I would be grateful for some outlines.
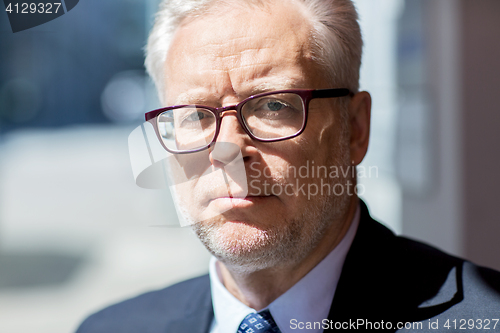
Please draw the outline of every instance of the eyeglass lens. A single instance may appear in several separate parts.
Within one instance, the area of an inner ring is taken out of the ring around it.
[[[250,99],[241,106],[241,115],[245,126],[254,137],[265,140],[280,139],[293,136],[301,131],[305,116],[305,108],[301,97],[294,93],[280,93]],[[193,150],[208,146],[213,141],[216,131],[216,115],[210,110],[202,107],[186,106],[162,112],[157,118],[157,125],[164,144],[168,148],[175,151],[184,151]]]

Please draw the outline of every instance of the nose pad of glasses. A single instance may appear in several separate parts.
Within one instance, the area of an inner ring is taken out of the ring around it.
[[[241,153],[240,147],[234,143],[224,142],[216,142],[210,152],[209,156],[211,164],[215,167],[223,167],[229,164],[235,160]]]

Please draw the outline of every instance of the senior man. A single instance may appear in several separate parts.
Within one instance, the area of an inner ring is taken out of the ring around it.
[[[498,273],[445,254],[426,245],[397,236],[370,218],[367,208],[356,196],[356,174],[352,171],[365,157],[369,139],[371,98],[367,92],[357,92],[362,42],[355,9],[350,0],[201,0],[167,1],[162,4],[148,42],[146,65],[157,86],[164,108],[148,114],[164,148],[189,165],[190,157],[205,151],[211,168],[223,168],[236,154],[241,154],[248,184],[235,184],[240,190],[249,184],[243,195],[215,195],[197,204],[221,212],[208,218],[191,217],[196,234],[213,255],[209,275],[194,279],[117,304],[89,317],[77,332],[293,332],[300,330],[319,332],[336,329],[361,330],[454,331],[464,327],[475,330],[500,329],[500,277]],[[306,177],[297,172],[302,166],[315,174]],[[302,189],[321,189],[312,195]],[[338,171],[331,176],[332,166]]]

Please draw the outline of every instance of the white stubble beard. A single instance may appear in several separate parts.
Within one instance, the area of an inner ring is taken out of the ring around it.
[[[318,244],[331,224],[340,222],[349,205],[350,197],[346,195],[338,196],[331,192],[327,195],[318,196],[316,200],[311,200],[310,204],[306,204],[303,212],[300,216],[290,219],[278,216],[274,219],[284,218],[284,222],[265,229],[241,222],[227,222],[222,215],[208,221],[193,224],[192,228],[203,244],[216,258],[234,271],[241,273],[250,273],[269,268],[275,268],[286,265],[291,265],[301,262]],[[339,142],[339,153],[333,164],[344,167],[351,166],[347,147],[341,147]],[[341,174],[338,179],[330,179],[331,188],[338,183],[345,187],[348,180],[354,182],[350,176],[345,177]]]

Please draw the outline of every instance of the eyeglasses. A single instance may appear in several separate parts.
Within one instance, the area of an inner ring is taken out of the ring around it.
[[[218,136],[223,117],[228,110],[236,110],[236,116],[243,129],[252,139],[263,142],[274,142],[288,139],[298,136],[304,131],[307,121],[308,107],[311,100],[317,98],[330,98],[347,96],[352,94],[348,89],[339,88],[337,89],[321,89],[317,90],[309,89],[284,90],[262,93],[247,98],[235,105],[217,108],[200,105],[179,105],[158,109],[145,114],[146,121],[151,122],[162,145],[168,152],[175,154],[194,153],[208,148],[214,145]]]

